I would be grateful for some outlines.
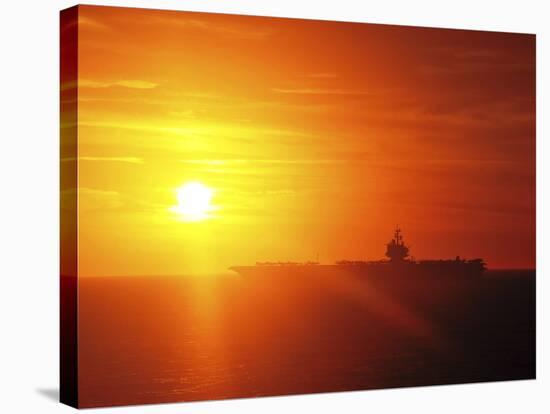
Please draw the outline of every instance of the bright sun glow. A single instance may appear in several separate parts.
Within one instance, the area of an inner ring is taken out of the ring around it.
[[[213,190],[198,182],[189,182],[180,187],[176,191],[178,204],[170,209],[179,214],[186,221],[198,221],[203,220],[209,217],[209,213],[213,210],[213,206],[211,205],[211,201],[213,194]]]

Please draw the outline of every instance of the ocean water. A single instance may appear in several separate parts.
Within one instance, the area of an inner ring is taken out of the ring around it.
[[[535,378],[535,271],[489,271],[483,278],[465,286],[455,283],[436,287],[410,284],[403,292],[387,291],[360,281],[345,278],[319,281],[314,278],[247,278],[237,275],[82,278],[79,283],[79,398],[83,407],[203,400],[431,385]]]

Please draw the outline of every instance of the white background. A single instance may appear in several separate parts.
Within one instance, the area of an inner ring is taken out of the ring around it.
[[[0,269],[0,413],[34,413],[69,412],[74,409],[58,404],[58,225],[58,11],[76,3],[61,0],[9,1],[2,2],[0,31]],[[548,313],[543,298],[548,296],[548,284],[543,281],[549,274],[548,245],[549,220],[541,212],[548,212],[549,146],[542,126],[548,115],[548,105],[543,105],[543,97],[548,97],[549,55],[549,24],[543,1],[443,1],[439,0],[365,1],[342,0],[334,1],[277,0],[189,1],[132,0],[128,1],[101,1],[107,5],[115,5],[369,22],[537,33],[537,259],[538,284],[537,289],[538,326],[537,380],[328,394],[317,395],[101,409],[100,413],[224,413],[337,412],[411,412],[434,413],[493,412],[497,413],[548,412],[543,407],[550,399],[544,392],[550,393],[548,359],[543,358],[548,348],[542,327]]]

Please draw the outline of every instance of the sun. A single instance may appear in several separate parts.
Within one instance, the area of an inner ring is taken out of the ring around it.
[[[178,213],[184,221],[200,221],[210,217],[210,213],[215,209],[211,204],[214,191],[203,184],[199,182],[189,182],[176,189],[177,201],[177,205],[172,207],[171,211]]]

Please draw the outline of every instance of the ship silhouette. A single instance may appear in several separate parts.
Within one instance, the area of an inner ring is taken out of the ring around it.
[[[295,262],[290,261],[264,262],[258,262],[254,265],[244,266],[233,266],[228,268],[244,276],[263,275],[281,275],[315,274],[319,275],[344,273],[368,276],[386,276],[393,279],[400,279],[416,277],[418,281],[422,278],[434,278],[471,280],[479,277],[486,271],[486,264],[482,258],[467,259],[457,256],[453,259],[417,260],[410,256],[410,248],[405,244],[401,229],[396,227],[393,237],[386,245],[385,259],[374,261],[350,260],[341,260],[331,264],[321,264],[317,261]]]

